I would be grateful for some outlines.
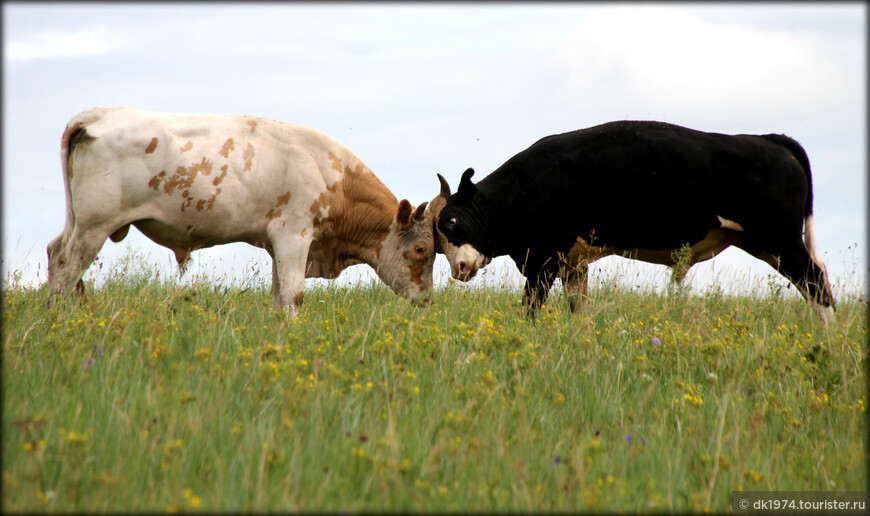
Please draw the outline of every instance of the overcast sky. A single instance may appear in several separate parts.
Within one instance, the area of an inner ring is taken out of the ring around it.
[[[508,3],[504,4],[224,4],[3,3],[3,277],[16,270],[28,281],[45,281],[45,245],[63,229],[65,208],[59,156],[60,135],[71,116],[92,106],[130,106],[152,110],[256,115],[322,129],[358,154],[395,195],[417,204],[438,194],[437,171],[455,187],[463,169],[473,166],[478,180],[541,137],[620,119],[661,120],[702,130],[727,133],[785,133],[801,142],[812,161],[817,242],[836,283],[862,281],[866,268],[866,7],[863,3],[679,4]],[[251,267],[270,277],[268,254],[241,243],[195,252],[193,272],[219,278],[250,276]],[[736,275],[747,281],[764,282],[773,269],[732,248],[690,272],[689,283],[701,289],[718,274]],[[108,264],[132,247],[143,251],[154,264],[172,271],[173,255],[133,230],[122,244],[106,243],[99,257]],[[593,277],[627,276],[629,284],[653,277],[663,285],[669,273],[663,266],[630,266],[628,260],[609,258],[593,266]],[[520,277],[508,259],[495,261],[482,278],[515,285]],[[446,259],[436,260],[436,284],[446,284]],[[374,277],[358,265],[342,278]],[[604,192],[618,202],[619,192]]]

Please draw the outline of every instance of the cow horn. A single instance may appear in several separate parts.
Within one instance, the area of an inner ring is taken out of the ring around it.
[[[414,221],[424,221],[425,211],[429,201],[427,201],[420,204],[416,209],[414,216]]]
[[[450,197],[451,193],[449,185],[444,177],[439,173],[437,175],[441,185],[441,189],[440,196],[445,198],[445,199]]]

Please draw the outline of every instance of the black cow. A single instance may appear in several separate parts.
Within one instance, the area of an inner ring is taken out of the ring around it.
[[[436,225],[436,250],[447,255],[455,279],[468,280],[495,256],[510,255],[526,278],[523,301],[532,317],[546,298],[557,274],[563,279],[572,311],[576,311],[586,294],[588,263],[610,254],[676,267],[674,277],[680,280],[691,265],[711,258],[732,244],[769,264],[795,284],[803,296],[815,304],[826,321],[833,311],[834,301],[823,264],[817,255],[813,232],[811,172],[807,155],[797,142],[783,135],[729,135],[702,132],[660,122],[622,121],[546,137],[519,153],[475,185],[471,181],[473,169],[466,170],[454,195],[440,173],[441,193],[432,201],[432,210],[440,209]]]

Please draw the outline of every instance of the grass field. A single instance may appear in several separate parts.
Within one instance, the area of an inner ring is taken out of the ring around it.
[[[381,285],[309,288],[298,321],[273,312],[268,289],[214,286],[203,280],[184,286],[158,279],[143,266],[110,276],[101,289],[46,310],[46,290],[5,283],[2,300],[3,346],[3,503],[3,511],[209,511],[488,511],[731,511],[731,490],[865,490],[867,485],[867,305],[860,295],[839,301],[835,322],[826,328],[805,303],[794,296],[730,297],[713,292],[692,296],[680,291],[645,293],[604,286],[592,289],[587,311],[572,317],[561,294],[552,296],[535,323],[520,316],[519,291],[449,287],[436,290],[430,308],[414,308]]]

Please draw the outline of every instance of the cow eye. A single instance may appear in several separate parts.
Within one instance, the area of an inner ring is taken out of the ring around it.
[[[415,248],[415,252],[421,255],[423,255],[425,250],[424,247],[420,246],[416,246]]]
[[[448,221],[447,224],[448,228],[452,229],[455,225],[457,223],[457,219],[455,217],[451,217]]]

